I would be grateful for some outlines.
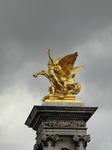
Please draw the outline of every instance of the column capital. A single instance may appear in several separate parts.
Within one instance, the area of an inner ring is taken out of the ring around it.
[[[59,136],[57,135],[42,135],[42,142],[44,146],[48,146],[48,141],[51,141],[51,146],[55,146],[55,142],[59,140]]]
[[[86,147],[87,146],[87,142],[90,142],[90,135],[75,135],[74,134],[73,139],[75,143],[75,146],[80,146],[80,141],[82,141],[83,142],[83,146]]]

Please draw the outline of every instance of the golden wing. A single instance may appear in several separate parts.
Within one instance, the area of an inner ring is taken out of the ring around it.
[[[61,57],[60,57],[58,58],[54,61],[54,64],[57,65],[61,59]]]
[[[73,77],[74,77],[77,72],[83,68],[85,67],[83,66],[80,66],[73,68],[70,73],[70,76]]]
[[[61,67],[63,72],[64,72],[65,75],[68,76],[73,68],[74,66],[74,64],[77,58],[78,54],[76,51],[75,53],[71,54],[70,54],[66,56],[61,59],[60,60],[58,63]]]

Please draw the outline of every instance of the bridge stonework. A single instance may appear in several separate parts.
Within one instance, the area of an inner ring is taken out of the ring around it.
[[[86,134],[87,130],[86,124],[87,122],[97,109],[97,107],[85,107],[84,104],[76,103],[62,103],[54,102],[56,103],[50,102],[45,102],[40,106],[34,106],[25,123],[26,125],[36,131],[36,142],[34,146],[34,150],[86,150],[87,144],[90,140],[90,135]]]

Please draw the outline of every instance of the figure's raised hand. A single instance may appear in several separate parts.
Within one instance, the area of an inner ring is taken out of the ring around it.
[[[50,49],[45,50],[49,53],[50,51]]]

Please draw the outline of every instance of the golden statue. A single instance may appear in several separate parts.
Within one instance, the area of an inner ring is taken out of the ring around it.
[[[58,100],[62,99],[63,100],[71,98],[73,100],[75,96],[73,95],[79,93],[81,89],[81,87],[80,83],[74,81],[74,78],[76,74],[79,70],[83,68],[83,66],[74,67],[74,64],[78,55],[78,53],[76,52],[72,54],[70,54],[62,58],[59,58],[54,61],[53,60],[51,57],[49,48],[47,51],[48,52],[49,60],[47,66],[48,64],[48,71],[42,70],[38,72],[37,72],[32,76],[37,77],[39,75],[43,75],[47,78],[48,78],[51,84],[51,87],[49,88],[50,94],[44,98],[44,101],[51,99],[51,101]]]

